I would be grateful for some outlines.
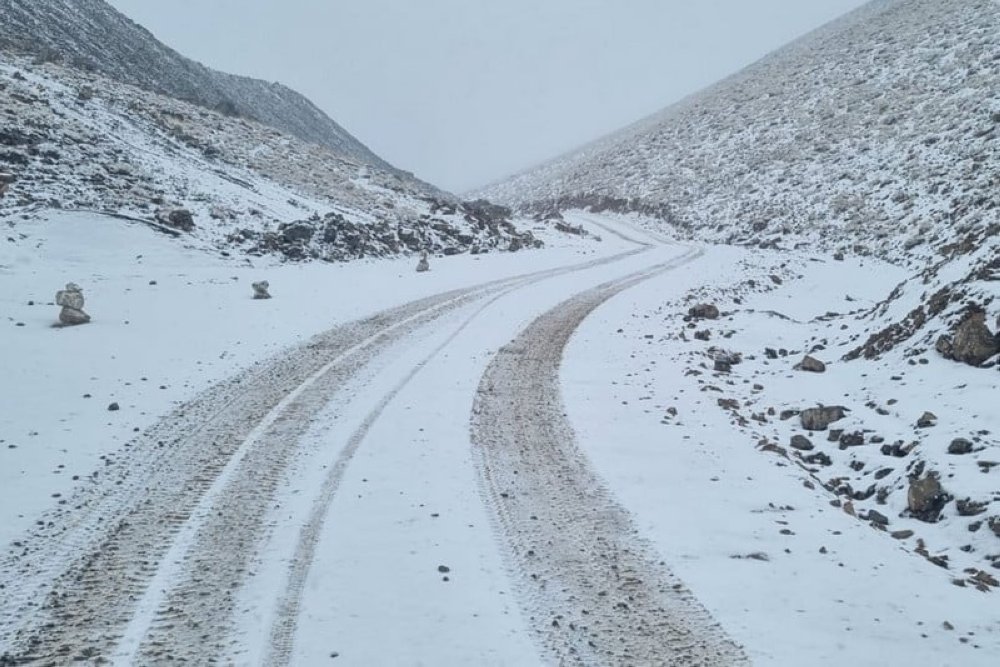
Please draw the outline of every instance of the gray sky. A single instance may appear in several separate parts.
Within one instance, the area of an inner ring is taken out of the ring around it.
[[[459,192],[500,178],[572,149],[662,108],[744,66],[802,34],[858,6],[866,0],[172,0],[108,0],[112,4],[182,53],[218,69],[283,82],[307,95],[349,131],[388,161],[450,191]]]

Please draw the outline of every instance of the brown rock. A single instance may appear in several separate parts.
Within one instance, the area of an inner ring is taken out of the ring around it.
[[[803,428],[812,431],[819,431],[826,430],[829,424],[844,418],[847,412],[846,408],[842,406],[829,406],[827,407],[811,408],[801,411],[800,418]]]
[[[950,358],[975,366],[979,366],[1000,351],[1000,344],[985,323],[985,312],[974,312],[969,315],[955,330],[950,342],[951,351]],[[940,353],[943,344],[939,340],[938,349]]]
[[[690,308],[688,312],[688,316],[693,319],[718,319],[720,315],[720,311],[717,306],[710,304],[700,304]]]
[[[794,366],[794,369],[808,372],[821,373],[825,372],[827,366],[823,362],[818,360],[811,356],[806,355],[800,363]]]

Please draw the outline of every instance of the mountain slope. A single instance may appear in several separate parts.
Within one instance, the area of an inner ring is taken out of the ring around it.
[[[302,95],[280,84],[217,72],[183,56],[158,41],[155,37],[102,0],[0,0],[0,47],[13,48],[46,58],[62,59],[75,66],[94,70],[111,78],[216,110],[253,119],[309,142],[316,143],[362,162],[388,169],[392,168]]]
[[[998,240],[1000,233],[1000,97],[1000,8],[994,0],[877,0],[805,37],[710,88],[598,142],[477,193],[507,204],[543,210],[589,207],[647,212],[672,225],[681,235],[709,241],[776,247],[801,245],[838,253],[875,254],[923,273],[889,298],[897,314],[873,313],[873,338],[864,353],[874,356],[906,340],[916,349],[933,345],[943,330],[985,310],[991,323],[997,314]]]

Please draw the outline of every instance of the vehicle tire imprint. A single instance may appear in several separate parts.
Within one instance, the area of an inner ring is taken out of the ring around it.
[[[537,319],[514,340],[499,351],[482,378],[473,407],[470,425],[480,485],[525,613],[546,658],[558,665],[747,665],[746,656],[688,590],[660,561],[654,549],[641,537],[628,513],[612,496],[576,444],[560,398],[559,370],[566,343],[582,321],[602,303],[644,280],[690,261],[702,253],[695,250],[673,261],[582,292]]]
[[[116,454],[60,507],[41,516],[35,528],[0,558],[0,664],[60,664],[73,661],[106,663],[111,655],[122,656],[121,644],[127,629],[137,627],[137,613],[148,617],[152,635],[125,650],[130,658],[156,661],[172,654],[164,646],[177,643],[156,638],[156,627],[193,641],[186,648],[197,653],[196,660],[207,659],[208,646],[200,646],[209,634],[218,640],[223,630],[207,633],[205,623],[221,629],[222,611],[229,612],[232,592],[204,596],[205,586],[222,587],[219,571],[226,573],[228,587],[246,575],[245,556],[219,564],[199,546],[229,544],[222,552],[249,552],[260,535],[259,521],[275,487],[299,434],[297,424],[305,424],[340,385],[378,352],[454,309],[510,287],[618,261],[648,250],[644,247],[566,267],[545,270],[431,296],[325,332],[208,389],[166,416]],[[234,493],[221,494],[206,508],[204,498],[224,474]],[[178,550],[180,563],[164,561],[184,533],[191,544]],[[163,579],[164,569],[180,577],[181,585]],[[149,590],[152,581],[170,584],[169,589]],[[258,445],[264,441],[284,446],[270,451]],[[250,506],[229,500],[250,498]]]

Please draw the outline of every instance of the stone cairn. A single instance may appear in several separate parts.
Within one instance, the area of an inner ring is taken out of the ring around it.
[[[269,282],[266,280],[252,283],[252,287],[254,291],[254,296],[252,297],[256,300],[263,299],[271,299],[272,297],[269,293]]]
[[[91,319],[89,315],[83,311],[84,303],[84,297],[81,288],[74,283],[68,283],[63,290],[58,291],[55,298],[56,304],[62,307],[59,316],[59,321],[62,326],[73,326],[88,323]]]
[[[421,257],[416,268],[416,272],[425,272],[429,271],[430,267],[429,266],[428,254],[425,250],[421,255]]]

